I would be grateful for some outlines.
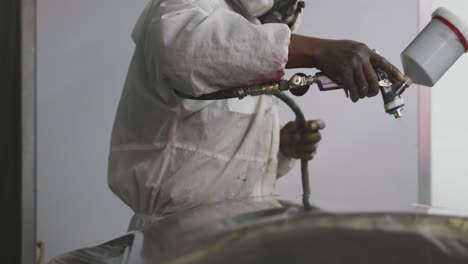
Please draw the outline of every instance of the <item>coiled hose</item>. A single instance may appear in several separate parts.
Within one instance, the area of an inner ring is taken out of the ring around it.
[[[302,159],[301,162],[301,171],[302,187],[303,193],[302,202],[305,210],[307,211],[313,209],[309,199],[310,197],[310,188],[309,179],[308,164],[308,160]],[[283,102],[289,106],[296,116],[296,122],[298,122],[299,127],[301,131],[305,132],[307,129],[307,125],[305,117],[302,111],[293,99],[284,93],[277,93],[273,94]]]

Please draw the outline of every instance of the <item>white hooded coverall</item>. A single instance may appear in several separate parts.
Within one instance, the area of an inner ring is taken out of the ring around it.
[[[257,196],[269,196],[273,194],[276,178],[286,173],[291,167],[291,161],[279,154],[279,140],[280,124],[276,98],[268,96],[212,101],[197,101],[181,99],[173,90],[196,96],[223,89],[281,79],[285,73],[291,31],[286,24],[261,24],[258,20],[237,8],[237,13],[225,0],[153,0],[148,5],[137,23],[132,36],[136,46],[114,123],[109,161],[108,182],[113,192],[135,212],[135,217],[161,217],[204,204],[225,200]]]

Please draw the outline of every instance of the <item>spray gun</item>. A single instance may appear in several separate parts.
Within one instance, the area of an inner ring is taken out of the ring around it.
[[[311,85],[316,84],[320,91],[328,91],[332,90],[343,89],[342,87],[334,82],[324,74],[320,72],[314,75],[308,75],[301,73],[296,73],[288,80],[283,80],[258,84],[249,86],[231,89],[227,89],[197,97],[193,97],[181,94],[176,91],[177,94],[185,98],[197,100],[213,100],[235,98],[242,99],[248,96],[275,95],[289,90],[294,96],[301,96],[307,93]],[[404,108],[405,104],[401,96],[405,89],[410,86],[409,80],[401,83],[392,83],[387,74],[377,68],[376,72],[378,77],[380,90],[383,98],[385,111],[389,114],[393,115],[397,118],[401,118],[401,112]]]
[[[378,83],[383,100],[386,113],[393,115],[396,118],[400,118],[402,115],[401,111],[404,109],[405,105],[404,101],[401,97],[401,95],[411,84],[409,80],[399,83],[392,83],[387,73],[377,68],[376,72],[378,77]],[[316,83],[320,91],[328,91],[332,90],[343,89],[342,87],[334,82],[323,73],[319,72],[313,76],[306,76],[303,74],[296,74],[290,79],[291,93],[297,96],[303,96],[308,90],[310,85]]]

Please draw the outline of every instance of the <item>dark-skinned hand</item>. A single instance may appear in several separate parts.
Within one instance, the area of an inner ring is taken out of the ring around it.
[[[332,40],[309,37],[292,34],[289,49],[289,60],[287,66],[289,68],[316,68],[320,70],[333,80],[342,86],[350,94],[352,102],[357,102],[360,98],[376,96],[379,92],[379,88],[377,75],[374,69],[378,68],[387,73],[392,80],[397,81],[404,81],[404,75],[393,65],[383,57],[362,43],[350,40]]]
[[[290,158],[311,160],[316,156],[318,144],[321,138],[320,130],[324,129],[325,125],[324,121],[320,120],[312,120],[307,122],[307,131],[303,133],[299,129],[297,123],[294,121],[288,123],[281,129],[280,136],[280,150],[283,155]]]

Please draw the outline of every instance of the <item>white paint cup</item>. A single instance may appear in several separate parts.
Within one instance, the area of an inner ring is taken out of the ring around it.
[[[431,22],[427,25],[401,54],[405,75],[414,83],[426,86],[432,87],[449,69],[461,56],[464,53],[468,51],[468,25],[464,20],[457,16],[446,8],[438,8],[433,14]]]

